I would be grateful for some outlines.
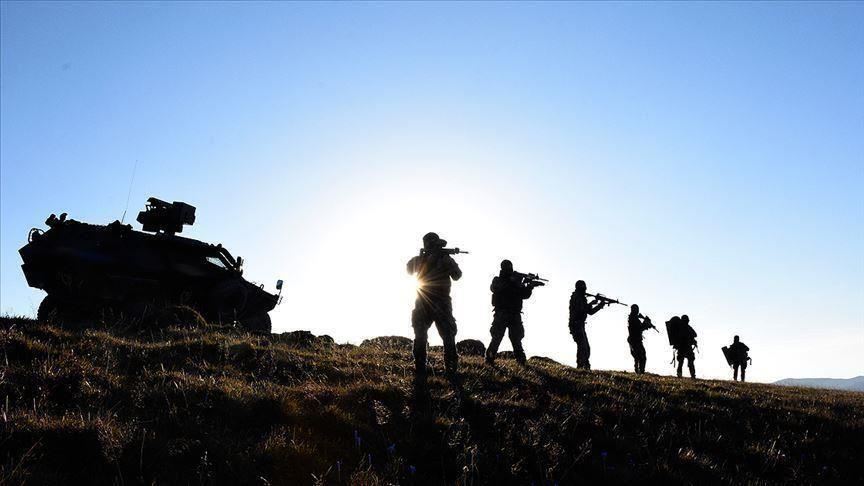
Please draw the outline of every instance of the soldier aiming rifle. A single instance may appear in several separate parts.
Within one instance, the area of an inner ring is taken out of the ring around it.
[[[486,363],[493,364],[500,344],[506,331],[511,342],[516,361],[523,366],[526,362],[526,357],[522,345],[522,340],[524,336],[524,328],[521,317],[523,301],[531,296],[534,288],[545,285],[548,280],[542,278],[535,274],[526,274],[514,271],[512,262],[506,259],[501,262],[499,276],[493,278],[490,288],[492,292],[493,316],[493,321],[490,328],[491,340],[485,356]]]
[[[576,282],[574,291],[571,295],[569,307],[569,329],[572,336],[577,345],[577,368],[590,370],[590,347],[585,328],[587,317],[594,314],[603,308],[613,303],[624,305],[616,300],[606,297],[601,294],[586,294],[587,287],[583,279]],[[593,296],[593,300],[589,303],[586,296]]]
[[[643,342],[643,332],[649,329],[653,329],[659,333],[657,329],[652,323],[650,318],[639,313],[639,306],[634,303],[631,307],[631,312],[628,317],[628,343],[630,347],[631,354],[634,359],[634,369],[637,374],[641,374],[645,372],[645,366],[647,357]]]
[[[447,242],[434,233],[430,232],[423,236],[423,246],[418,255],[410,259],[407,264],[407,272],[412,275],[416,275],[418,282],[417,296],[412,314],[412,325],[415,336],[413,348],[417,378],[425,378],[427,371],[426,359],[427,355],[428,330],[434,322],[443,342],[446,373],[453,375],[457,372],[458,362],[455,339],[457,328],[452,312],[452,303],[450,295],[451,281],[459,280],[462,275],[461,270],[451,255],[468,253],[457,248],[446,248]]]

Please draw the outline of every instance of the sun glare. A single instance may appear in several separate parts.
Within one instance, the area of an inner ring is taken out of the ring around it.
[[[408,283],[410,287],[412,295],[419,293],[422,287],[422,283],[420,279],[415,275],[411,275],[408,280]]]

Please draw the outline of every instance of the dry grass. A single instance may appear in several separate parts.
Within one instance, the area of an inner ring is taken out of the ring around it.
[[[411,355],[403,347],[334,345],[325,340],[254,336],[214,327],[198,330],[178,327],[138,334],[105,330],[69,331],[23,319],[0,319],[0,483],[53,484],[331,484],[456,483],[460,484],[613,482],[718,483],[864,483],[860,461],[864,443],[864,394],[604,372],[582,372],[544,360],[532,360],[525,369],[503,359],[495,369],[483,365],[480,357],[464,357],[459,383],[431,376],[426,393],[413,388]],[[436,371],[443,368],[439,352],[431,355]]]

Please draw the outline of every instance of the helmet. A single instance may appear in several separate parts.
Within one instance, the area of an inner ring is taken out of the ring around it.
[[[639,306],[636,304],[632,304],[631,307],[631,312],[635,314],[638,314],[639,312]]]
[[[511,261],[506,259],[501,261],[500,266],[501,271],[508,272],[512,272],[513,270],[513,265]]]
[[[575,285],[575,289],[578,290],[585,291],[587,287],[586,288],[586,283],[582,280],[578,280]]]
[[[689,322],[689,318],[686,314],[681,316],[681,320],[685,322]]]
[[[733,341],[737,343],[738,341],[739,343],[739,339],[740,339],[738,335],[735,335]]]
[[[439,237],[437,233],[429,232],[423,236],[423,243],[425,248],[436,248],[434,247],[442,248],[446,246],[447,242]]]

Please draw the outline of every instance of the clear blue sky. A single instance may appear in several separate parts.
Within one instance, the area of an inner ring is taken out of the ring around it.
[[[452,290],[461,337],[488,340],[490,313],[488,286],[501,258],[510,257],[519,269],[548,275],[552,282],[525,305],[526,351],[573,364],[576,350],[566,329],[567,299],[575,280],[585,278],[589,287],[637,304],[661,323],[673,314],[689,313],[702,341],[696,365],[703,376],[727,376],[720,349],[737,332],[753,349],[752,377],[763,382],[789,376],[851,376],[864,373],[864,71],[864,3],[640,3],[446,4],[150,3],[3,3],[0,85],[0,311],[33,315],[43,294],[25,286],[17,250],[52,211],[90,222],[110,222],[122,216],[134,163],[139,161],[128,212],[134,216],[149,195],[196,204],[199,220],[183,234],[224,245],[247,259],[247,276],[272,288],[277,277],[286,279],[285,302],[273,313],[275,330],[308,329],[350,342],[381,334],[410,335],[411,288],[403,264],[419,248],[421,235],[431,229],[473,253],[460,259],[466,275]],[[589,326],[595,368],[630,369],[624,308],[600,312]],[[648,371],[671,373],[665,337],[647,334]]]

